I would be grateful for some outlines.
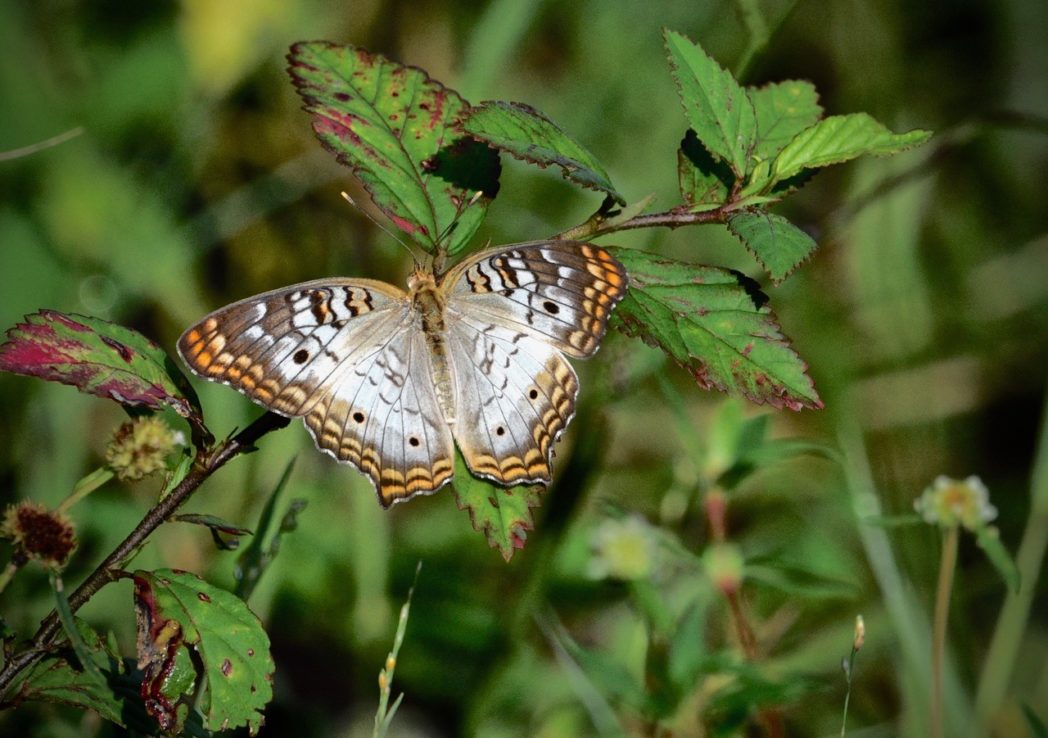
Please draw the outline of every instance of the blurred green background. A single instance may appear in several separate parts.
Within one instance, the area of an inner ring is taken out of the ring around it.
[[[927,721],[928,629],[941,539],[930,526],[886,530],[858,523],[860,516],[903,514],[937,474],[982,476],[998,509],[1000,538],[1011,552],[1024,540],[1032,618],[1001,635],[1018,648],[993,687],[1006,694],[992,720],[997,736],[1031,735],[1022,705],[1046,720],[1048,645],[1045,586],[1036,574],[1048,532],[1048,490],[1030,501],[1048,360],[1048,5],[1040,0],[922,3],[870,0],[826,2],[649,2],[210,0],[159,2],[16,0],[0,4],[0,153],[76,130],[82,133],[43,152],[0,159],[0,328],[44,307],[106,318],[137,328],[172,352],[182,328],[212,309],[254,293],[325,275],[366,276],[402,283],[410,267],[402,249],[338,196],[343,188],[365,199],[350,176],[317,143],[284,70],[288,45],[307,38],[353,43],[423,68],[474,102],[500,98],[533,104],[591,149],[631,201],[655,192],[658,210],[676,204],[675,151],[686,126],[661,47],[662,27],[685,32],[749,84],[799,77],[814,81],[829,114],[867,111],[895,130],[932,129],[938,136],[919,151],[827,170],[779,209],[820,243],[812,263],[775,288],[724,228],[629,233],[613,242],[743,271],[763,282],[782,326],[809,365],[827,409],[796,414],[740,405],[703,391],[641,343],[611,334],[596,359],[581,367],[583,407],[558,451],[562,479],[547,496],[527,545],[507,566],[445,492],[382,512],[364,478],[316,452],[300,423],[263,439],[260,452],[237,460],[209,481],[187,507],[251,527],[286,463],[299,455],[284,501],[301,496],[309,504],[250,602],[271,634],[279,672],[263,735],[350,736],[370,734],[380,669],[418,559],[424,561],[393,690],[406,693],[393,736],[661,735],[651,719],[580,666],[564,644],[581,643],[641,686],[655,674],[639,584],[666,613],[701,612],[690,649],[737,654],[725,606],[689,558],[709,544],[700,498],[724,463],[722,437],[738,412],[777,439],[808,439],[843,452],[843,464],[814,453],[764,465],[729,494],[730,537],[767,582],[756,576],[743,589],[768,678],[797,687],[781,710],[790,736],[839,734],[844,687],[839,661],[849,653],[855,614],[865,615],[869,635],[856,667],[849,736],[922,735]],[[29,498],[54,505],[95,465],[122,416],[118,407],[61,386],[0,374],[0,503]],[[1007,589],[971,539],[964,539],[951,616],[947,690],[949,735],[965,735]],[[547,236],[584,220],[600,202],[555,175],[506,160],[501,188],[480,236],[497,244]],[[136,524],[159,490],[156,480],[131,486],[112,483],[73,509],[82,544],[65,578],[76,583]],[[234,554],[216,552],[205,529],[172,523],[155,535],[134,566],[183,568],[229,587]],[[30,706],[0,715],[0,734],[33,736],[116,734],[92,716],[56,707]],[[46,574],[30,566],[0,598],[0,614],[26,636],[49,607]],[[134,651],[130,585],[117,582],[80,612],[99,629],[113,628],[128,655]],[[220,435],[249,423],[259,409],[228,388],[197,383],[210,425]],[[706,679],[672,721],[676,735],[704,735],[703,721],[734,735],[732,719],[704,710],[716,680]],[[641,573],[632,584],[607,575],[617,555]],[[637,530],[641,539],[675,544],[611,550]]]

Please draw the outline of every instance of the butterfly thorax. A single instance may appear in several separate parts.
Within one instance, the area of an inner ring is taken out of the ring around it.
[[[422,270],[416,270],[408,280],[409,298],[422,326],[429,351],[433,378],[436,388],[438,398],[447,422],[452,426],[455,421],[454,389],[447,354],[445,335],[444,299],[432,274]]]

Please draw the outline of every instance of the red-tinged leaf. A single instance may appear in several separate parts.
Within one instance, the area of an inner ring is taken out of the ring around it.
[[[291,47],[289,72],[313,119],[313,128],[322,144],[353,170],[377,204],[396,226],[429,253],[443,246],[452,254],[461,250],[474,234],[497,191],[500,168],[497,153],[466,135],[458,127],[458,118],[469,106],[457,93],[429,77],[423,70],[400,64],[358,48],[326,42],[298,42]],[[475,192],[485,193],[476,202],[470,202]]]
[[[644,252],[620,248],[609,248],[626,268],[630,276],[630,290],[612,317],[617,328],[661,349],[689,372],[701,387],[739,394],[755,402],[794,409],[823,407],[806,370],[806,365],[794,351],[765,304],[766,298],[754,282],[738,272],[662,259]]]
[[[584,187],[604,192],[622,206],[627,201],[614,187],[602,166],[591,153],[540,112],[526,104],[500,101],[486,101],[471,109],[464,118],[463,128],[471,135],[517,158],[545,168],[551,165],[561,167],[564,177]]]
[[[269,650],[269,640],[259,621],[244,602],[231,593],[213,586],[189,573],[169,570],[141,571],[134,572],[134,597],[138,627],[139,666],[145,675],[141,690],[147,709],[167,732],[177,731],[186,716],[185,707],[199,678],[206,676],[206,689],[200,704],[207,728],[212,731],[222,731],[246,725],[253,736],[263,724],[262,710],[272,697],[273,662]]]
[[[484,534],[490,546],[498,549],[507,562],[511,559],[515,550],[524,548],[527,538],[527,532],[533,529],[534,522],[531,510],[541,504],[542,485],[522,485],[506,488],[472,475],[460,453],[456,450],[455,474],[453,487],[459,508],[468,510],[474,529]]]
[[[201,415],[196,397],[184,376],[164,351],[151,341],[135,331],[100,319],[47,310],[26,316],[25,322],[7,331],[7,341],[0,345],[0,370],[72,385],[81,391],[131,406],[142,406],[157,410],[167,405],[183,416],[199,422]]]

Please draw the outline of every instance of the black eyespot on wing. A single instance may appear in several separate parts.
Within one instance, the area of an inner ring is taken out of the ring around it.
[[[360,423],[364,422],[365,418],[364,413],[360,412],[361,411],[357,411],[353,413],[352,417],[355,422]]]
[[[559,313],[559,306],[555,303],[551,301],[547,300],[543,302],[543,308],[551,314],[555,315]]]
[[[299,349],[293,356],[293,361],[297,364],[303,364],[307,361],[309,357],[309,353],[304,349]]]
[[[496,430],[496,435],[501,436],[505,434],[505,428],[501,426],[499,426]]]
[[[537,399],[539,394],[537,389],[536,388],[532,388],[529,392],[529,396],[531,400]]]
[[[409,444],[413,447],[417,447],[421,444],[420,443],[419,439],[416,437],[413,437],[409,438]]]

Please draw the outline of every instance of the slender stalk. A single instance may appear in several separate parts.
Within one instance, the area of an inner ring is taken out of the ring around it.
[[[254,444],[265,434],[287,426],[291,419],[267,412],[234,437],[223,443],[210,453],[206,450],[200,449],[193,468],[177,486],[151,509],[129,535],[106,558],[69,597],[70,612],[74,613],[106,584],[118,578],[121,568],[159,526],[163,523],[197,490],[202,483],[235,456],[254,449]],[[0,695],[4,694],[17,675],[44,656],[61,628],[58,611],[53,610],[42,622],[29,647],[11,657],[0,672]],[[11,703],[3,702],[0,707],[8,707]]]
[[[1005,697],[1032,607],[1048,545],[1048,400],[1042,412],[1042,425],[1032,474],[1031,493],[1031,507],[1016,557],[1016,563],[1020,573],[1022,585],[1018,592],[1009,591],[994,630],[977,690],[976,709],[979,724],[985,729]]]
[[[734,202],[720,207],[700,212],[689,212],[683,208],[676,208],[663,212],[636,216],[621,222],[616,222],[596,216],[581,224],[555,235],[557,239],[576,239],[583,240],[604,234],[627,230],[656,227],[676,228],[690,225],[725,222],[731,210],[738,207]]]
[[[63,513],[75,504],[113,478],[114,472],[107,467],[101,467],[86,475],[77,482],[72,491],[56,508],[56,512]]]
[[[933,630],[931,716],[931,734],[933,738],[943,738],[943,703],[942,670],[945,651],[946,633],[950,598],[956,566],[960,527],[955,525],[948,529],[945,534],[940,566],[936,597]]]
[[[58,145],[78,136],[84,133],[84,128],[79,126],[39,142],[14,149],[0,152],[0,162],[10,161],[19,158],[25,157]]]

